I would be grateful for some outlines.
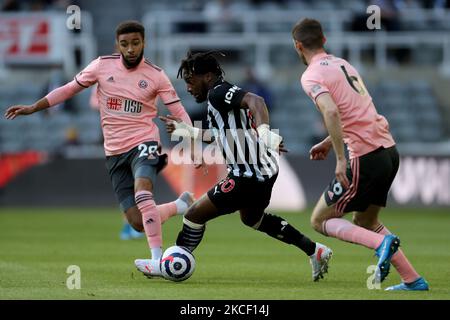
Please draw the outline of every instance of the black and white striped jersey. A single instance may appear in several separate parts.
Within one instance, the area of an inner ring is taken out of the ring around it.
[[[257,178],[260,181],[265,181],[278,173],[279,167],[279,156],[277,152],[272,150],[267,149],[257,136],[251,113],[248,109],[241,109],[241,102],[246,93],[237,86],[229,83],[221,79],[215,83],[214,87],[208,91],[208,118],[209,128],[213,130],[214,137],[225,159],[229,173],[237,177]]]

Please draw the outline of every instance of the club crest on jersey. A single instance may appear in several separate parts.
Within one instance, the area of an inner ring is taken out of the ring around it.
[[[145,80],[140,80],[138,84],[140,88],[145,89],[148,87],[148,82]]]

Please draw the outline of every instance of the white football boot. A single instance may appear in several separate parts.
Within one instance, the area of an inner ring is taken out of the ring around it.
[[[332,250],[324,245],[316,242],[316,248],[314,254],[310,256],[310,263],[312,267],[312,275],[313,281],[317,281],[322,278],[323,280],[324,274],[328,272],[328,263],[332,256]]]
[[[134,262],[137,269],[141,272],[147,277],[149,278],[156,277],[162,277],[162,274],[160,268],[160,260],[152,259],[136,259]]]

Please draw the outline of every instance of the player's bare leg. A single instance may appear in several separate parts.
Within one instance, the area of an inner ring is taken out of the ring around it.
[[[266,213],[261,209],[247,208],[249,209],[241,209],[240,212],[241,219],[244,224],[256,230],[263,232],[276,239],[285,243],[295,245],[309,256],[312,269],[313,281],[318,281],[328,270],[328,263],[332,255],[332,250],[322,244],[313,242],[299,231],[282,218],[278,216]]]
[[[138,208],[134,206],[125,211],[125,215],[128,222],[136,231],[140,232],[144,232],[144,228],[142,222],[142,217],[141,213]]]
[[[141,238],[145,235],[141,231],[137,231],[128,221],[128,219],[126,213],[124,213],[123,218],[123,224],[122,228],[120,232],[120,239],[123,240],[128,240]]]
[[[397,250],[400,243],[399,238],[393,235],[382,235],[375,232],[356,225],[345,219],[336,216],[334,207],[335,205],[328,207],[325,200],[324,195],[322,195],[315,207],[311,219],[311,224],[315,230],[327,236],[331,236],[347,242],[359,244],[367,247],[376,250],[376,254],[379,258],[377,265],[379,269],[379,280],[383,281],[389,272],[390,262],[393,255]]]
[[[419,290],[421,291],[429,289],[428,283],[418,274],[401,249],[400,249],[392,256],[391,262],[400,275],[403,283],[401,284],[387,288],[386,290],[409,290],[414,291]],[[355,212],[353,215],[353,222],[357,225],[362,227],[384,235],[392,234],[379,220],[378,217],[381,207],[372,205],[364,212]]]

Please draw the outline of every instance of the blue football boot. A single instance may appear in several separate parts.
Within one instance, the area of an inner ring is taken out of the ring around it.
[[[380,283],[385,280],[385,279],[389,273],[391,259],[397,250],[400,245],[400,240],[396,235],[389,234],[384,237],[384,239],[380,245],[376,250],[376,254],[379,258],[377,265],[378,269],[377,279]]]
[[[387,291],[427,291],[429,290],[429,286],[427,282],[424,278],[420,277],[420,278],[411,283],[403,283],[393,286],[391,286],[385,289]]]
[[[123,240],[127,240],[136,239],[140,238],[144,236],[144,233],[136,231],[129,223],[125,222],[120,233],[120,239]]]

